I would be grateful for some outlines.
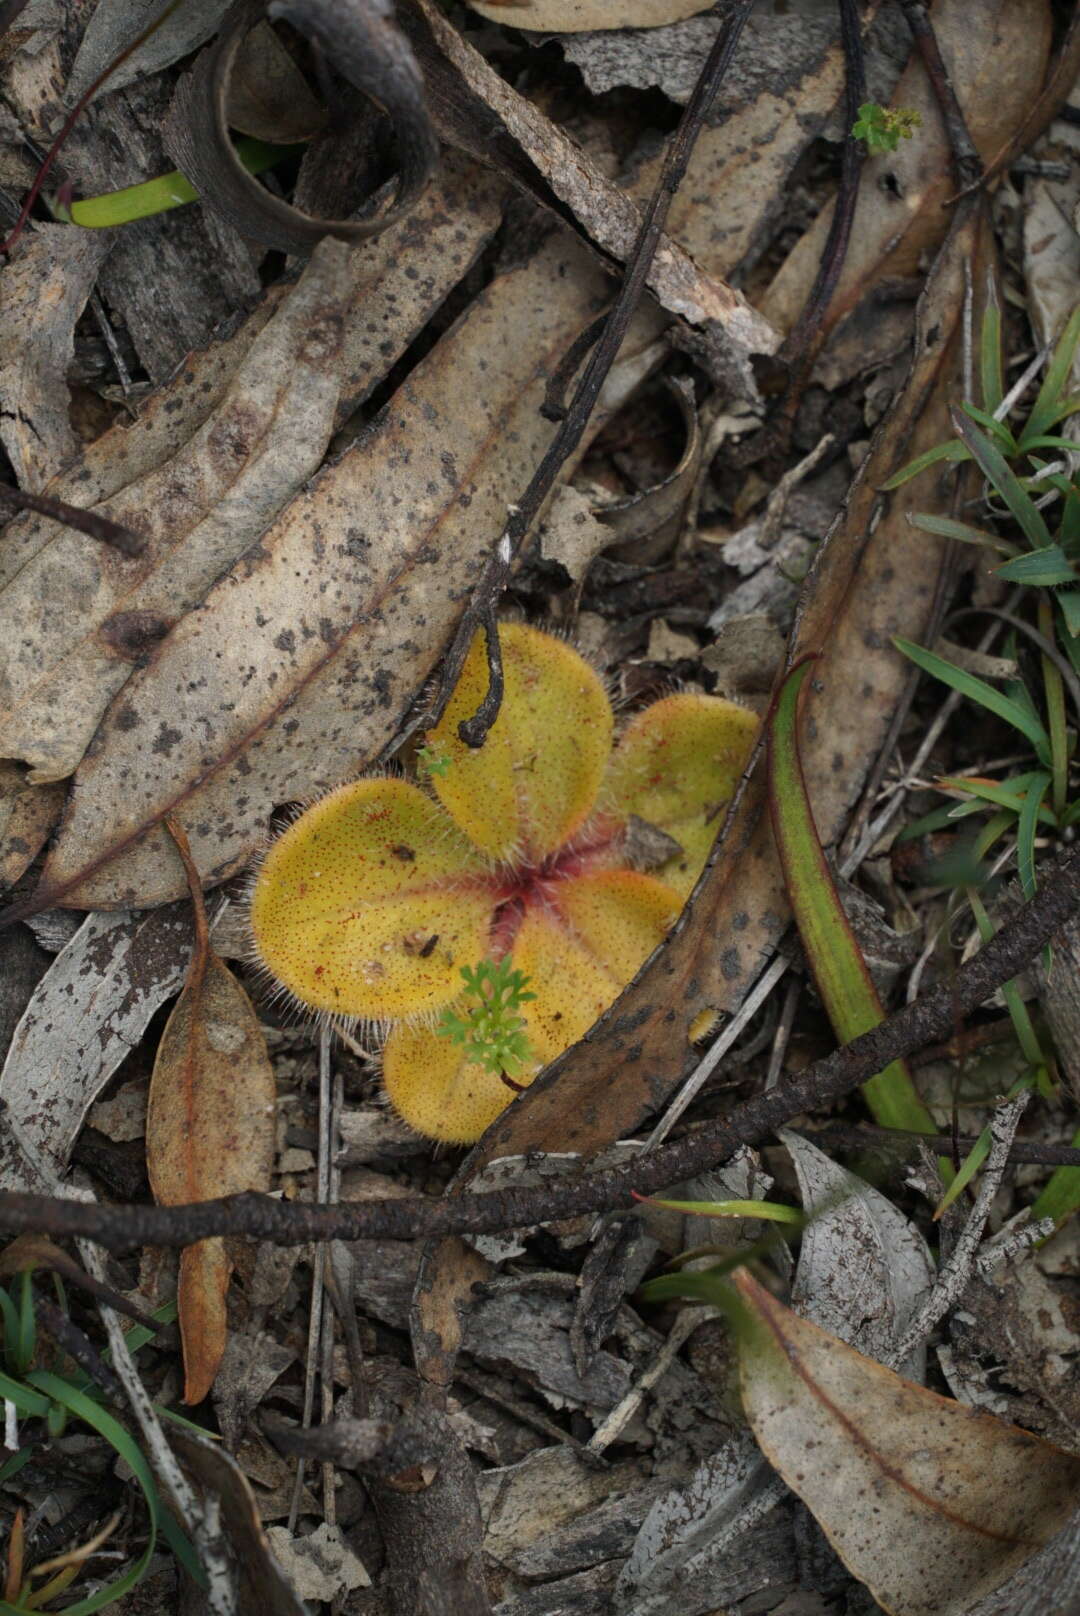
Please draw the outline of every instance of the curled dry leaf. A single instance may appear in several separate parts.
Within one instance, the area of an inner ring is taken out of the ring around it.
[[[300,280],[269,317],[257,312],[255,333],[228,383],[221,384],[226,355],[209,349],[189,382],[185,371],[167,392],[180,401],[194,430],[166,459],[156,459],[176,442],[162,425],[165,405],[148,417],[149,427],[108,434],[112,451],[126,458],[121,486],[94,508],[128,524],[146,538],[144,551],[133,560],[45,519],[17,524],[0,603],[0,754],[30,762],[33,783],[60,778],[74,770],[109,701],[172,626],[247,549],[318,466],[341,415],[376,383],[470,263],[497,223],[497,206],[481,197],[474,177],[455,170],[425,198],[415,217],[361,248],[328,240],[318,248]],[[110,484],[100,457],[93,459],[63,486],[80,504]],[[197,399],[204,385],[222,387],[218,404],[200,421]],[[426,272],[415,274],[416,231],[423,233]]]
[[[197,933],[185,986],[169,1018],[159,1044],[150,1085],[146,1136],[148,1173],[155,1198],[162,1205],[186,1204],[225,1195],[270,1188],[275,1142],[275,1079],[261,1029],[248,996],[211,947],[201,890],[182,832],[173,824],[171,831],[188,866]],[[185,1402],[198,1403],[208,1394],[226,1346],[226,1293],[232,1264],[223,1239],[213,1238],[185,1248],[181,1255],[178,1304],[185,1370]]]
[[[814,1515],[845,1564],[892,1616],[959,1616],[1014,1573],[1068,1522],[1080,1477],[1080,1460],[1023,1430],[949,1400],[905,1380],[782,1305],[744,1270],[733,1280],[744,1310],[738,1352],[744,1409],[763,1452]]]
[[[605,257],[624,264],[630,255],[641,224],[640,208],[628,193],[607,179],[588,153],[495,72],[483,56],[466,41],[431,0],[402,0],[399,13],[422,67],[433,116],[443,139],[496,168],[504,177],[565,220],[570,219]],[[646,282],[661,306],[698,327],[714,321],[739,355],[774,352],[778,335],[738,291],[706,274],[669,235],[661,235]]]
[[[108,237],[48,223],[21,237],[0,279],[0,436],[21,487],[40,492],[51,476],[76,454],[77,442],[69,421],[69,393],[66,376],[74,353],[73,332],[110,245]]]
[[[661,26],[709,9],[709,0],[485,0],[469,0],[470,7],[487,19],[520,29],[556,33]]]
[[[45,891],[78,908],[157,903],[177,895],[181,871],[159,822],[167,811],[180,813],[205,880],[221,880],[244,863],[260,839],[273,806],[324,790],[355,773],[390,740],[458,619],[470,586],[504,526],[508,492],[524,486],[553,431],[538,413],[547,378],[571,341],[594,316],[607,288],[573,242],[554,241],[526,266],[497,279],[415,370],[367,433],[291,503],[244,559],[211,592],[202,610],[181,622],[115,702],[78,774],[70,810],[43,877]],[[658,319],[645,313],[628,341],[632,356],[655,339]],[[604,402],[609,411],[622,397],[618,372]]]
[[[358,219],[315,220],[262,187],[244,168],[229,136],[230,80],[247,35],[267,10],[265,0],[237,0],[218,37],[179,84],[170,112],[167,138],[175,160],[206,203],[244,235],[277,249],[304,253],[327,235],[353,242],[378,234],[406,214],[426,185],[437,159],[437,144],[425,104],[421,76],[409,46],[384,5],[375,0],[277,0],[272,11],[310,40],[339,73],[386,112],[394,129],[400,170],[394,204]]]

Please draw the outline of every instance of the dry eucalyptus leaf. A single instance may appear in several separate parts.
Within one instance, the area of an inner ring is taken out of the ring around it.
[[[21,767],[9,761],[0,760],[0,889],[17,881],[37,855],[60,816],[66,791],[61,784],[38,786],[29,784]]]
[[[744,1409],[759,1444],[773,1466],[810,1509],[845,1564],[892,1616],[960,1616],[1014,1573],[1068,1522],[1080,1477],[1080,1460],[1023,1430],[949,1400],[905,1380],[782,1305],[744,1270],[733,1279],[745,1311],[739,1354]]]
[[[160,1205],[180,1205],[247,1191],[270,1191],[275,1145],[276,1085],[263,1034],[249,998],[211,946],[197,878],[192,870],[192,899],[195,906],[196,941],[184,987],[161,1036],[150,1085],[146,1129],[147,1166],[154,1197]],[[185,1371],[185,1402],[198,1404],[208,1393],[224,1353],[227,1339],[226,1295],[232,1264],[223,1239],[214,1237],[184,1248],[180,1261],[178,1307]]]
[[[486,0],[469,0],[470,7],[489,20],[519,29],[554,33],[620,29],[632,27],[653,28],[674,22],[708,9],[711,0]]]
[[[167,811],[180,814],[205,881],[222,879],[248,859],[274,806],[324,789],[355,773],[391,739],[460,616],[470,586],[505,525],[507,502],[526,484],[553,431],[538,411],[551,370],[606,296],[603,281],[574,242],[553,241],[531,263],[496,280],[414,371],[369,430],[289,505],[246,558],[212,590],[202,609],[178,624],[146,669],[134,675],[104,720],[95,749],[79,770],[70,810],[44,874],[44,887],[75,908],[164,902],[180,889],[180,867],[159,824]],[[632,353],[655,340],[656,318],[645,313],[628,343]]]
[[[827,1329],[868,1356],[883,1362],[903,1335],[933,1283],[934,1266],[924,1240],[903,1214],[873,1187],[832,1160],[807,1138],[783,1129],[779,1135],[795,1166],[804,1209],[811,1217],[802,1239],[791,1303],[801,1315]],[[924,1348],[913,1363],[902,1367],[920,1381],[926,1369]]]
[[[229,0],[186,0],[172,9],[141,45],[121,61],[96,94],[108,94],[138,79],[158,72],[195,50],[215,31],[228,8]],[[107,67],[121,55],[162,12],[161,0],[99,0],[85,27],[67,87],[68,105],[73,105]]]
[[[181,987],[190,953],[193,928],[184,906],[176,905],[137,917],[123,912],[89,917],[43,975],[17,1027],[0,1078],[0,1099],[8,1127],[29,1165],[49,1183],[62,1178],[87,1112],[121,1063],[137,1045],[155,1011]],[[27,1189],[23,1175],[3,1176],[3,1190]]]
[[[569,213],[585,236],[607,257],[626,262],[642,223],[639,207],[628,193],[607,179],[586,151],[504,80],[458,32],[431,0],[403,0],[399,14],[424,70],[427,92],[441,137],[498,169],[506,178],[565,219]],[[739,291],[705,274],[669,235],[662,234],[646,281],[661,306],[696,326],[714,321],[743,360],[749,352],[773,353],[777,335]]]
[[[311,90],[305,78],[269,23],[264,21],[256,25],[247,35],[239,49],[229,85],[227,116],[229,127],[247,135],[271,142],[288,143],[309,140],[328,122],[326,109]]]
[[[438,148],[425,103],[420,72],[406,40],[383,0],[353,0],[345,7],[336,0],[273,0],[272,15],[293,24],[334,66],[335,70],[382,109],[393,125],[400,172],[393,204],[359,218],[317,220],[263,188],[244,167],[229,136],[231,85],[250,31],[268,9],[263,0],[236,0],[217,37],[178,85],[169,115],[166,139],[176,162],[195,187],[204,203],[243,235],[282,251],[305,252],[327,235],[354,242],[376,235],[405,216],[422,192],[436,164]]]
[[[54,474],[77,453],[77,441],[70,424],[67,374],[74,352],[73,333],[111,244],[108,233],[76,230],[61,224],[46,224],[22,235],[0,278],[0,435],[20,487],[39,493]]]
[[[468,265],[496,224],[498,208],[480,195],[474,176],[455,170],[425,198],[414,219],[358,249],[328,240],[316,251],[302,277],[258,331],[216,407],[172,456],[95,507],[146,535],[146,550],[135,561],[54,523],[22,530],[23,561],[0,596],[0,754],[29,761],[33,782],[60,778],[74,770],[108,703],[154,646],[256,539],[319,465],[340,415],[385,373]],[[424,229],[425,265],[418,273],[410,230]],[[190,396],[190,384],[179,377],[178,396]]]

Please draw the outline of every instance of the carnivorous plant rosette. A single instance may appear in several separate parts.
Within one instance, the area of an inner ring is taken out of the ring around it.
[[[469,750],[456,731],[485,693],[487,673],[482,635],[473,644],[445,713],[419,753],[432,792],[398,777],[365,778],[340,787],[303,813],[270,848],[252,888],[251,923],[257,951],[271,974],[303,1005],[338,1018],[358,1018],[389,1027],[382,1056],[387,1096],[404,1119],[424,1134],[447,1142],[472,1143],[539,1070],[579,1039],[622,990],[671,925],[705,862],[719,819],[747,758],[757,726],[755,715],[723,699],[686,692],[663,698],[631,719],[614,749],[614,712],[599,676],[569,644],[529,626],[505,623],[500,630],[505,676],[503,707],[482,748]],[[656,869],[633,868],[644,832]]]

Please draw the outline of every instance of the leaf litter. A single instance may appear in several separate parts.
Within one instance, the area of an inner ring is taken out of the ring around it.
[[[143,1148],[135,1125],[97,1136],[85,1118],[118,1083],[137,1111],[155,1065],[145,1147],[158,1199],[181,1202],[256,1185],[298,1200],[452,1190],[455,1159],[432,1159],[380,1112],[366,1028],[336,1044],[313,1109],[314,1042],[192,938],[184,877],[164,820],[186,829],[202,886],[242,873],[274,816],[397,750],[407,770],[444,650],[535,466],[632,245],[676,111],[689,93],[716,23],[693,4],[629,8],[572,0],[443,11],[403,0],[397,15],[423,70],[431,119],[449,148],[423,198],[365,246],[322,241],[303,267],[262,257],[263,291],[234,314],[166,380],[130,270],[153,233],[170,235],[163,286],[184,261],[197,285],[210,233],[230,265],[262,256],[210,215],[241,222],[222,164],[199,170],[207,205],[90,238],[57,221],[35,227],[0,279],[0,425],[14,480],[141,530],[151,542],[135,561],[29,511],[0,534],[0,871],[19,911],[59,903],[77,928],[25,1002],[0,1080],[2,1185],[111,1195]],[[952,1298],[928,1360],[917,1345],[901,1382],[885,1365],[934,1284],[926,1214],[892,1159],[814,1145],[800,1123],[746,1169],[745,1192],[800,1202],[809,1215],[797,1262],[775,1258],[794,1312],[745,1275],[734,1281],[771,1346],[747,1355],[708,1308],[658,1314],[631,1287],[698,1242],[740,1255],[757,1233],[646,1206],[623,1221],[556,1220],[483,1247],[361,1243],[328,1285],[343,1323],[299,1305],[295,1262],[215,1241],[187,1251],[178,1283],[188,1399],[199,1400],[223,1358],[245,1362],[252,1394],[234,1395],[235,1363],[214,1393],[233,1468],[191,1450],[184,1462],[222,1502],[251,1598],[290,1611],[299,1596],[366,1611],[368,1573],[403,1608],[689,1615],[724,1608],[866,1608],[990,1615],[1033,1609],[1076,1577],[1072,1487],[1077,1437],[1064,1268],[1045,1266],[1015,1216],[999,1236],[1012,1256]],[[821,841],[855,848],[898,734],[897,771],[917,741],[892,635],[931,645],[953,577],[942,546],[907,520],[978,496],[974,485],[879,489],[906,460],[948,436],[948,407],[966,395],[965,347],[1003,270],[1017,339],[1044,340],[1068,312],[1075,237],[1066,181],[1014,173],[993,200],[955,203],[949,141],[917,54],[891,88],[908,37],[890,6],[861,14],[874,94],[922,112],[920,137],[864,167],[851,244],[810,346],[823,352],[791,421],[790,458],[739,440],[776,413],[771,355],[810,295],[827,232],[844,118],[845,56],[831,12],[775,36],[762,22],[676,193],[642,307],[580,452],[569,462],[511,590],[516,612],[588,639],[631,710],[680,683],[710,690],[717,675],[760,712],[781,651],[824,650],[801,739]],[[692,906],[612,1012],[496,1123],[455,1184],[501,1157],[491,1188],[550,1181],[630,1137],[677,1092],[720,1017],[735,1023],[788,915],[754,766]],[[385,121],[303,33],[238,22],[231,122],[272,141],[316,139],[251,200],[277,230],[314,217],[336,157],[345,213],[386,209],[394,146]],[[981,13],[941,0],[932,22],[976,146],[992,157],[1066,90],[1072,35],[1053,67],[1050,7],[983,0]],[[94,142],[166,103],[227,8],[178,7],[96,99],[72,168],[83,195],[119,183]],[[92,16],[12,33],[3,72],[10,102],[39,139],[69,62],[68,103],[146,23],[104,2]],[[750,1017],[693,1105],[696,1119],[814,1057],[827,1037],[813,1001],[793,984]],[[381,1495],[390,1577],[362,1489],[378,1486],[344,1432],[397,1430],[401,1411],[447,1397],[478,1486],[434,1415],[415,1424],[430,1448]],[[339,1460],[295,1478],[258,1426],[270,1410],[337,1424]],[[937,900],[899,891],[864,847],[851,868],[898,925],[931,942]],[[168,1264],[145,1254],[138,1304],[155,1306],[177,1289]],[[421,1563],[444,1531],[449,1574],[439,1596]],[[175,1371],[166,1341],[138,1361],[155,1387]],[[1006,1210],[1019,1212],[1038,1169],[1011,1169]],[[776,521],[770,489],[814,449]],[[474,1577],[480,1517],[487,1530],[487,1600]],[[1000,1421],[963,1407],[990,1380]],[[55,303],[18,282],[19,257],[34,265]],[[1037,149],[1052,164],[1069,145],[1059,124]],[[1000,1350],[980,1357],[968,1317],[983,1321]],[[946,1132],[950,1106],[916,1068]],[[935,981],[944,966],[926,946],[916,970]],[[901,997],[911,950],[882,991]],[[432,1488],[431,1452],[445,1455],[447,1484]],[[985,1482],[1008,1472],[1005,1514]],[[244,953],[230,906],[223,949]],[[63,944],[57,910],[33,921]],[[781,575],[813,557],[805,583]]]

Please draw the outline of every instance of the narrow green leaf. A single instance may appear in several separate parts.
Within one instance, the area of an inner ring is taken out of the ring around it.
[[[1001,313],[996,294],[992,290],[982,321],[980,336],[980,377],[983,408],[991,413],[997,410],[1004,396],[1001,325]]]
[[[1049,1217],[1059,1226],[1080,1207],[1080,1167],[1060,1167],[1055,1170],[1032,1206],[1032,1219],[1036,1221]],[[1080,1147],[1080,1131],[1076,1131],[1071,1141],[1073,1148]]]
[[[990,548],[1007,556],[1016,555],[1016,547],[991,532],[951,518],[924,513],[910,514],[908,520],[913,526],[929,533]]]
[[[1046,778],[1044,771],[1033,771],[1000,783],[978,777],[941,777],[937,783],[941,789],[959,790],[982,801],[1008,809],[1019,818],[1023,811],[1032,782]],[[1038,817],[1052,827],[1055,823],[1055,818],[1050,809],[1043,807]]]
[[[781,1203],[747,1200],[711,1201],[682,1201],[635,1195],[634,1199],[642,1203],[668,1209],[707,1217],[724,1218],[749,1218],[794,1224],[802,1224],[803,1216],[799,1209]]]
[[[1056,603],[1062,617],[1065,627],[1070,638],[1075,639],[1080,633],[1080,590],[1075,589],[1063,590],[1056,595]]]
[[[1024,490],[999,449],[962,413],[954,409],[950,413],[956,431],[980,468],[1005,503],[1033,548],[1042,548],[1051,545],[1051,535],[1042,516],[1029,496]]]
[[[88,1616],[120,1599],[143,1578],[152,1558],[156,1541],[160,1509],[156,1485],[143,1453],[129,1434],[114,1416],[50,1371],[32,1371],[27,1377],[31,1384],[73,1415],[96,1430],[123,1460],[131,1471],[143,1494],[149,1517],[147,1541],[142,1554],[115,1580],[88,1597],[65,1607],[65,1616]],[[17,1609],[0,1601],[0,1616],[6,1616]]]
[[[992,415],[966,401],[961,407],[965,413],[984,428],[995,443],[999,445],[1005,454],[1011,457],[1020,454],[1019,447],[1012,433],[1004,423],[995,419]]]
[[[1063,550],[1056,543],[1046,547],[1023,553],[995,567],[995,574],[1006,581],[1018,583],[1031,587],[1048,587],[1076,583],[1078,575],[1076,567],[1070,563]]]
[[[880,485],[881,491],[892,491],[933,465],[943,463],[958,463],[970,458],[969,452],[964,444],[951,441],[936,446],[916,457],[901,469]]]
[[[1047,1065],[1028,1011],[1020,993],[1015,979],[1010,979],[1000,990],[1006,1005],[1024,1057],[1035,1071]],[[995,929],[977,892],[969,890],[967,895],[983,944],[990,942],[995,934]]]
[[[1017,843],[1018,871],[1025,900],[1030,901],[1036,891],[1035,860],[1035,841],[1037,825],[1044,798],[1051,783],[1050,772],[1042,772],[1034,780],[1024,797],[1017,828]]]
[[[991,1128],[985,1127],[957,1170],[955,1178],[942,1197],[933,1213],[933,1220],[938,1220],[969,1184],[989,1153],[992,1142]]]
[[[20,1381],[0,1372],[0,1399],[11,1402],[22,1415],[44,1418],[49,1410],[49,1399],[36,1393]]]
[[[130,187],[72,203],[68,211],[71,222],[82,228],[96,229],[113,227],[162,213],[198,200],[198,192],[178,169]],[[236,144],[236,152],[248,172],[257,175],[303,147],[273,145],[244,136]]]
[[[912,642],[897,636],[893,638],[894,646],[926,672],[992,712],[1023,734],[1035,748],[1041,761],[1049,762],[1049,739],[1044,725],[1017,702],[999,692],[986,682]]]
[[[1080,339],[1080,305],[1073,312],[1054,351],[1035,402],[1026,423],[1024,437],[1041,434],[1060,417],[1055,413],[1063,403],[1062,395]]]
[[[845,1043],[878,1025],[884,1018],[880,1000],[836,890],[817,833],[803,775],[797,736],[798,697],[813,664],[808,660],[796,665],[785,679],[767,721],[770,817],[788,891],[799,932],[820,994],[836,1034]],[[881,1125],[926,1133],[936,1132],[936,1125],[919,1096],[906,1063],[897,1061],[863,1085],[863,1093],[874,1117]]]

